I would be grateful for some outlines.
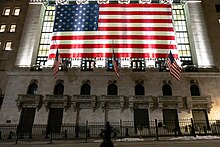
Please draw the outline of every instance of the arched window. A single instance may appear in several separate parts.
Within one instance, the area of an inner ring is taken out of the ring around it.
[[[200,92],[198,86],[196,85],[191,85],[190,88],[191,96],[200,96]]]
[[[33,83],[28,86],[27,94],[36,94],[37,92],[38,85],[35,83]]]
[[[118,93],[118,89],[116,85],[114,84],[110,84],[107,89],[107,95],[117,95]]]
[[[145,95],[145,93],[144,86],[141,84],[137,84],[135,87],[135,95]]]
[[[162,88],[163,94],[163,96],[172,96],[172,90],[170,86],[171,85],[166,84],[165,85],[164,84]]]
[[[85,85],[84,83],[81,87],[81,89],[80,94],[83,95],[90,95],[91,89],[90,85],[86,83]]]
[[[54,88],[54,95],[62,95],[64,92],[64,85],[60,83],[58,84],[56,84]]]

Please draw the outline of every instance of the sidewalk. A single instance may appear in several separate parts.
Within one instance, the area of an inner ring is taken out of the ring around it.
[[[137,141],[133,141],[119,142],[114,140],[115,147],[208,147],[219,147],[220,141],[220,139],[215,139],[213,140],[168,140],[155,141],[153,140]],[[97,140],[89,140],[89,142],[85,143],[84,141],[80,140],[76,141],[70,140],[53,140],[52,144],[51,144],[47,142],[18,142],[18,144],[15,144],[15,142],[7,143],[0,143],[0,146],[3,147],[40,147],[38,146],[43,147],[99,147],[101,139],[98,143]]]

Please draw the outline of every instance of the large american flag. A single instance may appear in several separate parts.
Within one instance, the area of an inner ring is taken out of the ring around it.
[[[61,58],[98,58],[103,57],[112,58],[112,49],[114,48],[116,57],[147,58],[166,58],[168,51],[172,50],[173,55],[176,59],[178,56],[178,52],[176,47],[175,36],[172,20],[172,10],[170,4],[85,4],[75,5],[62,5],[56,6],[56,10],[54,26],[49,55],[49,58],[54,58],[56,53],[56,49],[59,48]]]

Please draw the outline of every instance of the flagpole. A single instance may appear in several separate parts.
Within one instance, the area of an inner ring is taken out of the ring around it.
[[[112,40],[112,44],[113,54],[112,58],[113,57],[112,61],[113,67],[113,69],[118,78],[119,78],[120,74],[119,73],[118,63],[116,59],[116,56],[114,50],[114,40]]]

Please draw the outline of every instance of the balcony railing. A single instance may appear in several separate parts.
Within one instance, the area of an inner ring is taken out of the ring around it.
[[[181,96],[159,96],[158,99],[158,107],[162,109],[163,108],[177,108],[182,109],[183,107],[183,101]]]
[[[126,96],[116,95],[102,95],[100,98],[100,102],[101,108],[105,109],[106,108],[117,108],[115,109],[119,108],[123,109],[127,106],[125,106],[125,100],[126,102],[125,97]]]
[[[44,104],[46,109],[48,110],[50,108],[55,108],[53,107],[59,108],[63,108],[67,109],[71,107],[71,96],[67,95],[46,95],[46,96],[44,100]]]
[[[38,109],[38,110],[42,107],[43,101],[43,96],[39,94],[19,94],[17,100],[16,99],[17,105],[17,106],[19,109],[19,110],[23,107],[34,107]]]
[[[72,103],[74,110],[83,108],[88,108],[86,109],[90,108],[94,110],[97,108],[97,96],[93,95],[73,95]]]
[[[136,95],[134,96],[129,96],[129,106],[131,109],[136,108],[148,108],[153,109],[154,105],[154,103],[153,99],[157,97],[149,96],[140,95]]]
[[[196,109],[194,108],[199,109],[207,109],[209,113],[212,107],[212,103],[213,103],[211,99],[211,96],[190,96],[192,97],[187,97],[187,103],[189,111],[191,109]]]
[[[158,109],[171,109],[169,108],[176,109],[185,109],[189,111],[192,109],[205,109],[210,112],[213,103],[210,96],[193,96],[189,97],[173,96],[146,96],[142,95],[128,96],[128,97],[120,95],[104,95],[100,96],[92,95],[73,95],[73,99],[70,95],[46,95],[44,99],[42,95],[38,94],[19,94],[17,100],[16,100],[19,111],[23,107],[32,107],[39,109],[42,107],[43,103],[47,111],[50,108],[63,108],[67,109],[73,106],[74,110],[81,109],[91,109],[94,111],[99,108],[106,109],[122,109],[122,110],[130,108],[131,109],[148,108],[151,110]]]

